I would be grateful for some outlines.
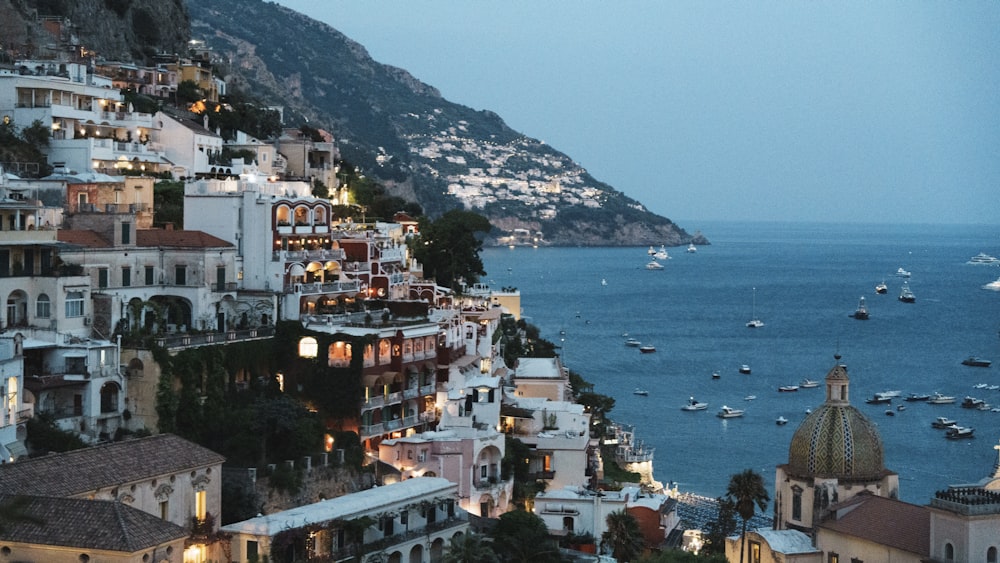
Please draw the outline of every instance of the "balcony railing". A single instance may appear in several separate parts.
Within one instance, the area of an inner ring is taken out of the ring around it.
[[[356,280],[351,282],[330,282],[326,283],[318,282],[309,283],[289,284],[284,287],[284,292],[288,294],[322,294],[342,292],[355,292],[359,291],[360,285]]]
[[[211,345],[268,338],[274,336],[274,327],[268,326],[252,329],[232,331],[221,333],[184,334],[176,336],[155,338],[156,345],[169,349],[173,349]]]

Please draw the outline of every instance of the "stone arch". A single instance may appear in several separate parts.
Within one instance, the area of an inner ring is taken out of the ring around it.
[[[408,563],[423,563],[423,556],[424,548],[422,544],[415,544],[411,549],[409,554]]]
[[[388,563],[402,563],[403,559],[403,554],[399,551],[393,551],[387,559]]]
[[[437,538],[431,542],[430,550],[430,561],[433,563],[440,562],[443,557],[445,549],[445,540],[442,538]]]
[[[117,382],[109,381],[104,384],[100,390],[100,413],[113,413],[120,411],[119,404],[120,402],[121,388]]]

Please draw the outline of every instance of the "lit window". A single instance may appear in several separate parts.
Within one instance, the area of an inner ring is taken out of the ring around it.
[[[299,340],[299,356],[303,358],[316,358],[318,353],[318,344],[315,338],[311,337],[305,337]]]
[[[195,517],[199,520],[205,520],[207,512],[206,504],[207,502],[207,492],[203,490],[201,491],[196,491],[195,496]]]

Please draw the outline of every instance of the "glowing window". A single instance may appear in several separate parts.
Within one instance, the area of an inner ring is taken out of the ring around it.
[[[318,344],[315,338],[311,337],[303,337],[299,342],[298,353],[301,358],[313,358],[317,357],[318,351]]]

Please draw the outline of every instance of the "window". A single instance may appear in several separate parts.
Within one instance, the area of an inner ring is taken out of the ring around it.
[[[792,508],[792,520],[801,521],[802,517],[802,489],[796,486],[797,487],[793,487]]]
[[[122,267],[122,278],[121,283],[122,287],[131,287],[131,268],[126,266],[127,267]]]
[[[954,561],[954,546],[950,543],[946,543],[944,547],[945,557],[945,561]]]
[[[827,558],[827,562],[830,563],[839,563],[839,554],[832,552],[828,554]]]
[[[169,514],[169,501],[164,500],[159,503],[160,515],[161,519],[168,520]]]
[[[153,266],[145,266],[145,285],[154,285],[154,270]]]
[[[108,268],[98,268],[98,288],[107,288],[109,283],[108,274]]]
[[[50,300],[47,294],[40,294],[37,299],[36,304],[36,318],[48,318],[51,317]]]
[[[84,298],[82,292],[69,292],[66,297],[65,306],[65,317],[82,317],[84,314]]]
[[[206,504],[207,502],[207,494],[205,490],[195,492],[195,517],[199,520],[205,520],[207,512]]]
[[[131,224],[130,222],[121,222],[121,244],[126,245],[130,244],[131,242],[130,234]]]
[[[750,541],[750,550],[749,563],[760,563],[761,559],[761,543],[754,541]]]
[[[247,559],[252,561],[259,558],[259,549],[258,542],[249,540],[246,543],[246,551],[245,549]]]
[[[990,547],[987,551],[987,558],[986,556],[987,563],[997,563],[997,547]]]
[[[186,285],[186,266],[180,265],[175,267],[175,284],[180,286]]]
[[[401,525],[405,526],[408,525],[408,511],[406,510],[401,510],[400,513],[400,521]]]
[[[480,477],[485,480],[488,476],[488,466],[483,464],[480,468]]]

